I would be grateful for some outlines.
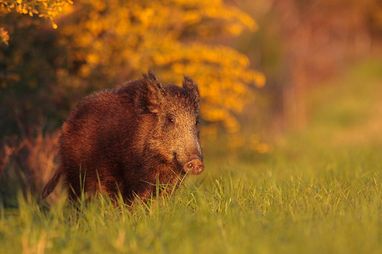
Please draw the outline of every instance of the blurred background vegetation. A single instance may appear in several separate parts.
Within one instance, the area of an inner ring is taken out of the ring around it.
[[[232,154],[239,150],[252,157],[271,153],[273,147],[286,131],[303,129],[310,120],[311,93],[332,85],[325,80],[332,79],[362,59],[381,56],[382,28],[382,2],[378,0],[209,0],[161,0],[157,1],[85,0],[72,1],[68,0],[1,0],[0,6],[0,174],[4,171],[1,191],[6,193],[5,183],[10,184],[9,178],[19,179],[24,190],[38,191],[54,169],[57,162],[56,158],[58,130],[71,108],[84,96],[95,90],[121,85],[124,81],[139,78],[142,73],[151,68],[164,82],[179,83],[185,73],[199,83],[202,99],[203,139],[207,148],[220,141],[219,148]]]

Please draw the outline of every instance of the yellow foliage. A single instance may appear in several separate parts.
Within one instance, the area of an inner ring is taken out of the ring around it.
[[[54,23],[53,20],[58,14],[62,12],[63,8],[69,4],[73,4],[71,0],[2,0],[0,3],[0,13],[16,12],[20,14],[26,14],[30,16],[36,16],[49,19]]]
[[[81,0],[76,3],[68,14],[61,17],[62,23],[59,31],[63,36],[66,43],[72,46],[69,58],[77,60],[83,64],[78,72],[84,79],[90,79],[91,75],[102,76],[106,79],[116,79],[121,81],[146,71],[152,69],[168,82],[180,83],[183,73],[193,78],[199,85],[202,98],[202,116],[206,121],[214,123],[223,123],[229,131],[234,132],[240,128],[234,114],[241,112],[247,101],[251,98],[253,87],[262,87],[266,81],[262,74],[251,69],[249,59],[244,55],[229,47],[210,43],[221,36],[235,36],[247,29],[256,30],[256,23],[251,17],[235,7],[226,5],[223,0],[165,0],[155,1]]]
[[[1,41],[6,44],[8,44],[9,39],[9,35],[7,31],[2,27],[0,27],[0,41]]]
[[[53,28],[56,29],[57,25],[54,21],[54,19],[67,5],[72,4],[72,0],[1,0],[0,5],[0,15],[3,14],[14,12],[21,14],[32,16],[37,16],[43,18],[49,19],[51,22]],[[0,27],[0,40],[7,44],[9,39],[8,34],[4,28]]]

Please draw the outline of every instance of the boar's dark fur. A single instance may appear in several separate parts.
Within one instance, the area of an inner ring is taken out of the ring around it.
[[[157,183],[176,187],[187,173],[198,174],[203,170],[203,160],[199,140],[198,122],[199,112],[199,92],[196,84],[190,79],[185,77],[182,87],[171,85],[162,85],[154,75],[149,72],[140,80],[132,81],[121,87],[95,93],[83,99],[71,113],[62,128],[59,153],[61,160],[60,166],[45,187],[42,194],[43,199],[52,192],[61,176],[63,176],[71,200],[77,200],[83,191],[88,197],[98,192],[105,193],[114,199],[120,193],[126,203],[131,203],[135,197],[139,197],[144,201],[156,192]]]

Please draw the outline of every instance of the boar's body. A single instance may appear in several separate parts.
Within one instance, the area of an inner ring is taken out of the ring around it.
[[[136,195],[145,200],[151,195],[155,194],[156,184],[170,185],[170,188],[176,187],[187,172],[198,174],[203,170],[202,156],[199,142],[197,121],[199,109],[199,95],[197,87],[191,80],[186,78],[181,88],[173,85],[162,86],[153,74],[149,73],[144,79],[133,81],[122,87],[98,92],[83,99],[72,112],[62,127],[60,146],[61,164],[55,175],[46,186],[42,194],[45,198],[54,188],[60,176],[64,176],[70,198],[75,199],[79,197],[82,191],[87,195],[91,195],[97,192],[105,193],[114,198],[120,193],[125,201],[131,203]]]

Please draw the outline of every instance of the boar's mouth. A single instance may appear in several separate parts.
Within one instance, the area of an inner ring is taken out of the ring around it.
[[[189,161],[185,163],[181,163],[177,157],[177,154],[174,152],[173,154],[174,162],[178,171],[179,171],[183,174],[186,174],[191,173],[189,174],[197,175],[201,173],[204,169],[203,161],[200,157],[196,156],[193,156]]]
[[[183,174],[186,174],[185,169],[184,171],[183,166],[181,162],[179,161],[178,156],[176,152],[173,152],[173,163],[174,163],[177,170]]]

